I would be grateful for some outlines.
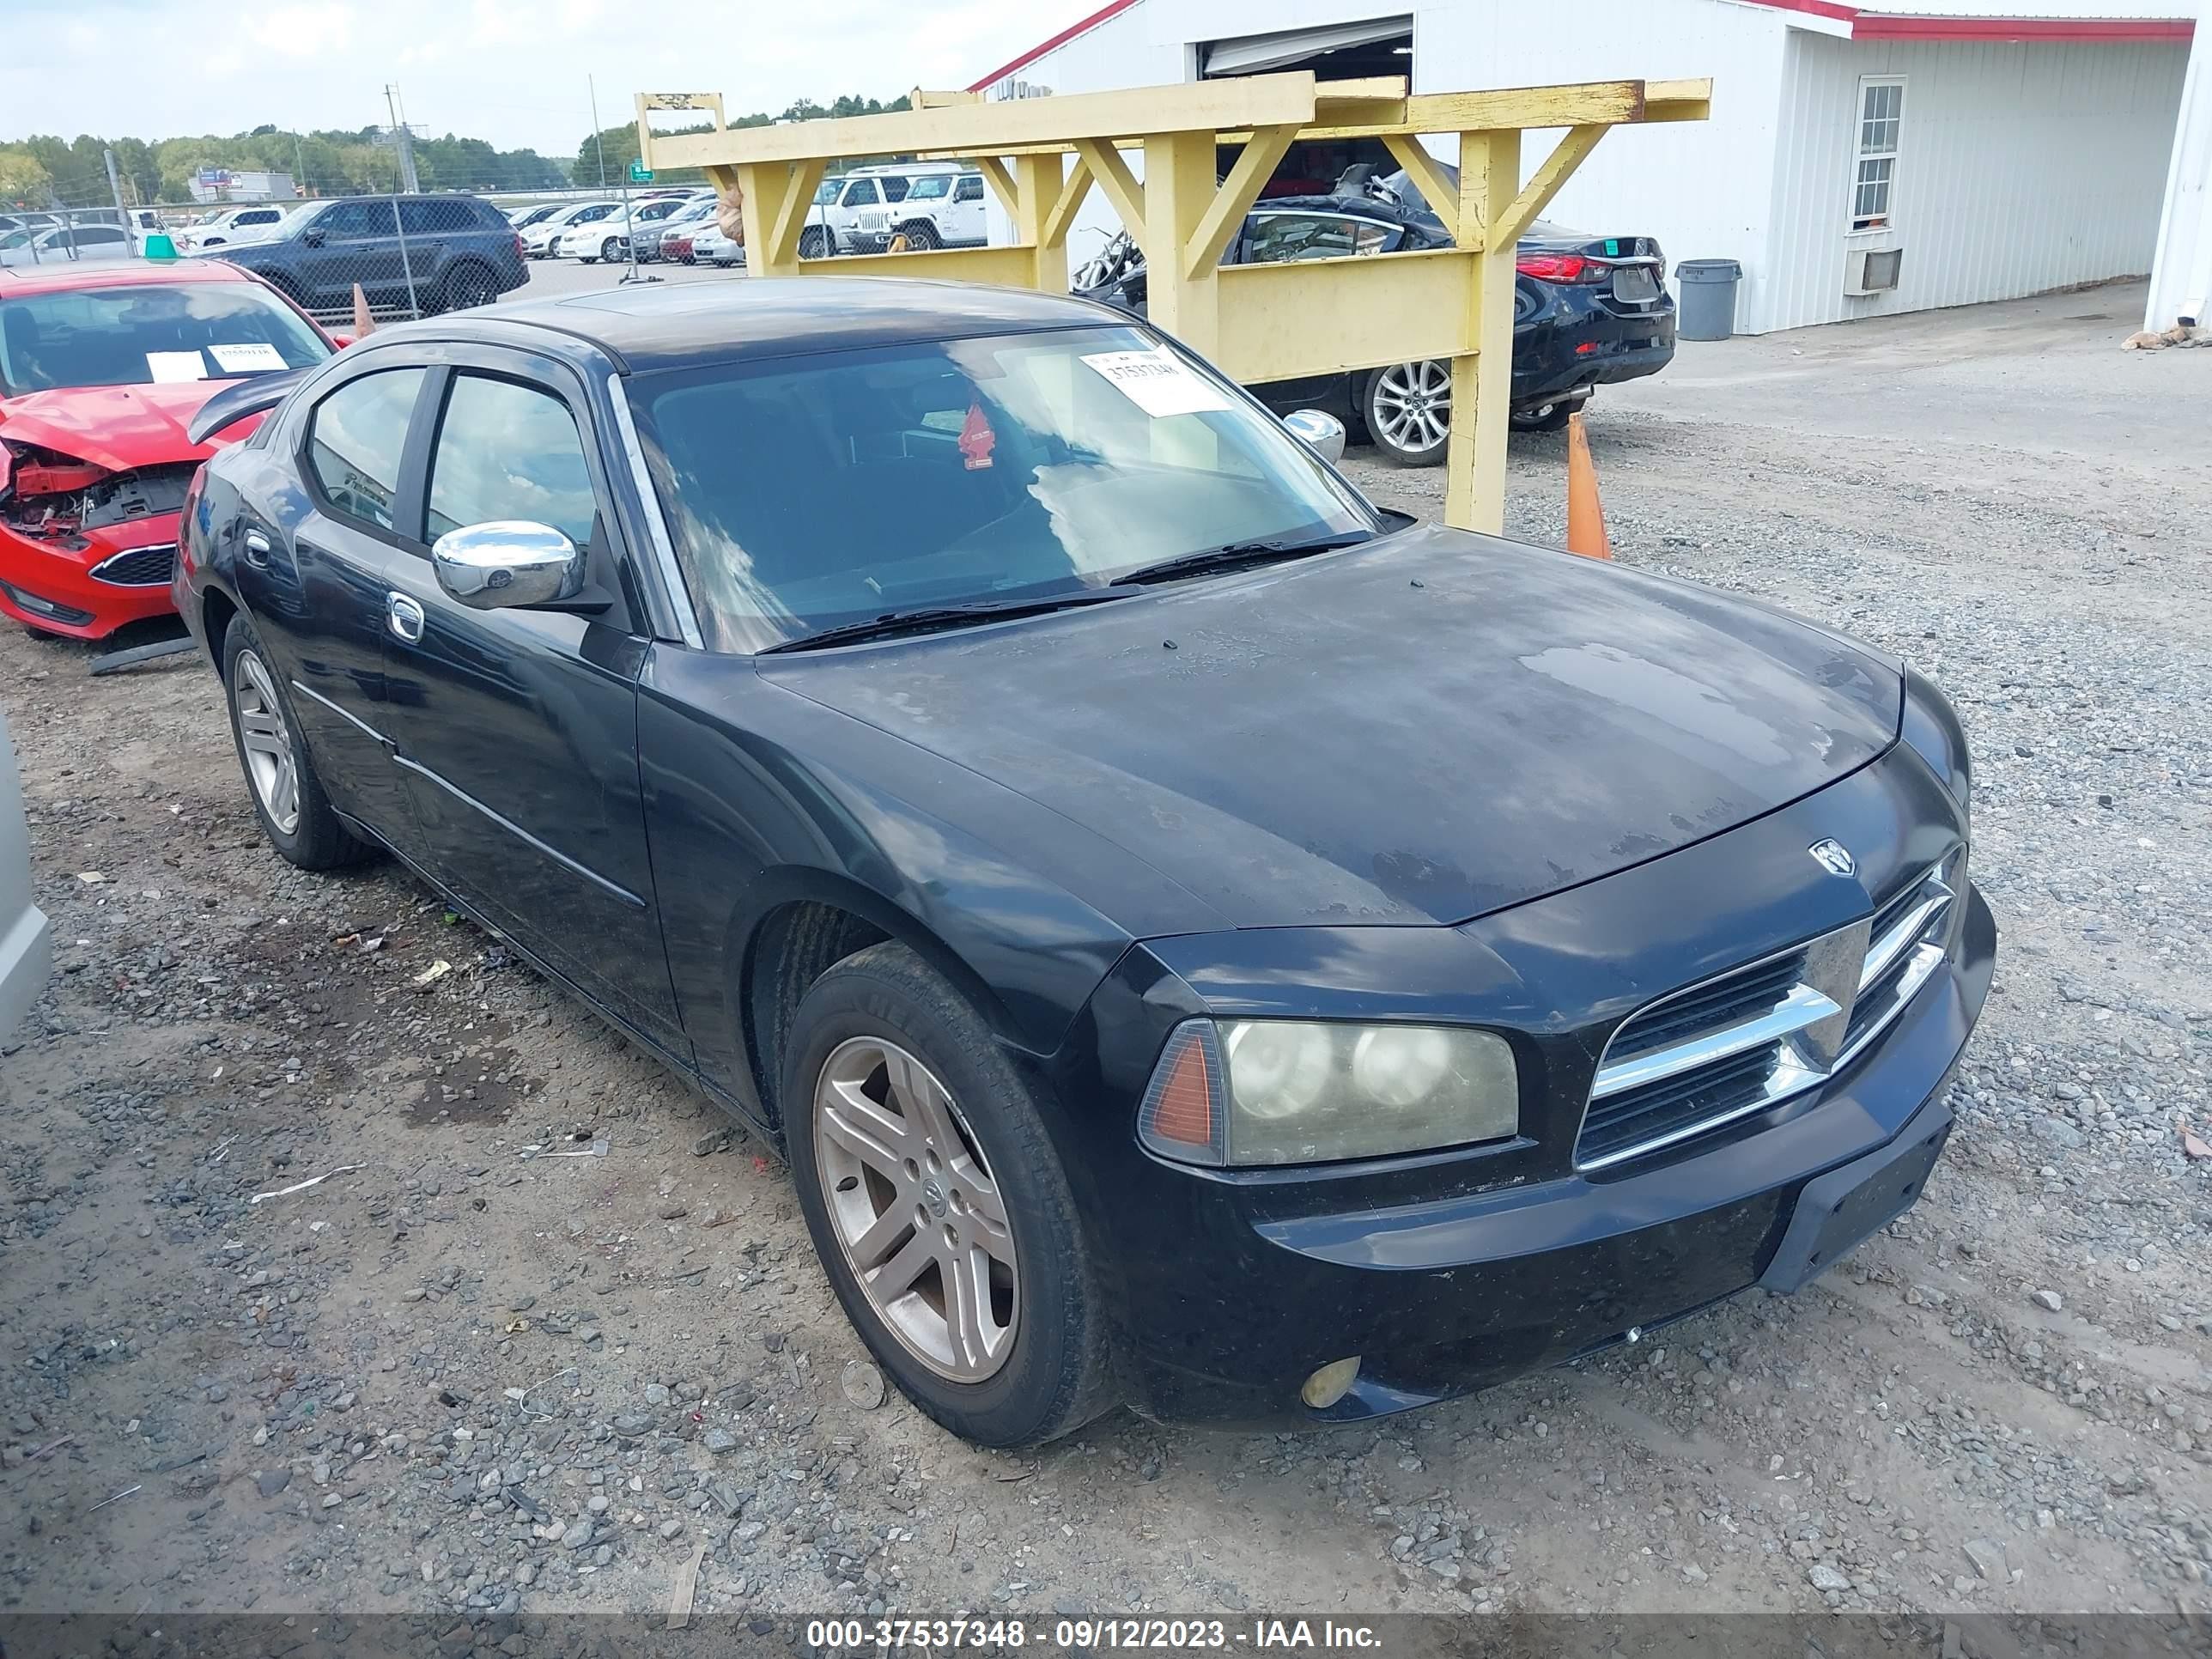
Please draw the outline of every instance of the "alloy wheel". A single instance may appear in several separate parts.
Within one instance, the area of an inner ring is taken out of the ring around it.
[[[1372,423],[1401,452],[1422,454],[1448,441],[1451,394],[1449,363],[1427,361],[1392,366],[1378,374],[1370,396]]]
[[[300,819],[299,778],[292,740],[270,676],[256,653],[245,650],[236,659],[232,694],[247,773],[260,805],[279,832],[289,836],[296,831]]]
[[[1015,1244],[1000,1189],[967,1122],[942,1083],[919,1059],[888,1039],[871,1036],[850,1038],[830,1053],[818,1074],[813,1103],[815,1158],[831,1224],[846,1263],[873,1310],[899,1343],[930,1370],[954,1382],[977,1384],[997,1374],[1012,1353],[1016,1332],[1018,1272]]]

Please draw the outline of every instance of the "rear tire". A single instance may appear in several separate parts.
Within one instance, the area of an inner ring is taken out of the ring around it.
[[[1109,1328],[1092,1257],[1036,1098],[967,1000],[908,948],[894,941],[869,947],[832,967],[806,991],[790,1025],[781,1116],[799,1200],[825,1272],[857,1332],[887,1374],[924,1413],[965,1440],[997,1449],[1033,1445],[1071,1432],[1117,1402],[1111,1376]]]
[[[495,277],[487,267],[470,262],[457,266],[447,275],[443,288],[443,309],[448,311],[472,308],[493,303],[501,293]]]
[[[362,861],[375,850],[351,833],[331,805],[316,773],[276,672],[249,619],[242,613],[232,620],[219,647],[233,738],[252,805],[265,836],[282,855],[300,868],[319,871],[339,868]]]
[[[1376,371],[1368,378],[1358,411],[1376,451],[1387,462],[1404,467],[1440,466],[1448,457],[1451,365],[1447,362],[1430,361],[1395,365]]]

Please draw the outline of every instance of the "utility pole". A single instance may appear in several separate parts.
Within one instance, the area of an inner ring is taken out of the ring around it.
[[[404,121],[404,106],[398,100],[398,90],[396,84],[387,83],[385,88],[398,152],[403,190],[407,193],[418,193],[420,189],[411,143],[411,132]]]
[[[118,223],[124,230],[126,237],[132,238],[129,245],[135,250],[137,244],[129,215],[125,208],[116,159],[112,148],[103,148],[103,158],[107,179],[118,216]]]

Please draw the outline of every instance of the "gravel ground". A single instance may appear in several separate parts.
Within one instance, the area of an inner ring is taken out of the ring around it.
[[[780,1166],[686,1091],[388,866],[337,879],[295,873],[255,833],[210,675],[190,659],[94,682],[77,647],[0,638],[0,684],[24,763],[41,902],[56,924],[58,978],[0,1069],[0,1610],[391,1610],[498,1621],[501,1612],[664,1607],[695,1562],[699,1611],[1023,1610],[2212,1612],[2212,1164],[2185,1157],[2181,1121],[2212,1139],[2203,1047],[2212,1037],[2212,720],[2202,410],[2212,405],[2212,352],[2118,353],[2140,300],[2126,290],[1690,350],[1669,376],[1594,404],[1590,428],[1620,557],[1775,600],[1915,658],[1957,698],[1977,744],[1976,871],[2005,929],[1996,989],[1954,1092],[1962,1128],[1921,1206],[1798,1298],[1743,1297],[1638,1347],[1378,1427],[1285,1438],[1182,1431],[1117,1416],[1032,1456],[988,1455],[952,1441],[884,1389],[826,1291]],[[1515,440],[1513,530],[1539,542],[1562,537],[1560,441]],[[1432,513],[1440,481],[1353,456],[1349,470],[1382,499]]]

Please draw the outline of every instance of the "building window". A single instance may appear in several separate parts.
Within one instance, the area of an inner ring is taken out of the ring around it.
[[[1850,228],[1855,231],[1884,228],[1890,223],[1905,94],[1905,81],[1898,78],[1863,78],[1859,84],[1859,109],[1850,210]]]

